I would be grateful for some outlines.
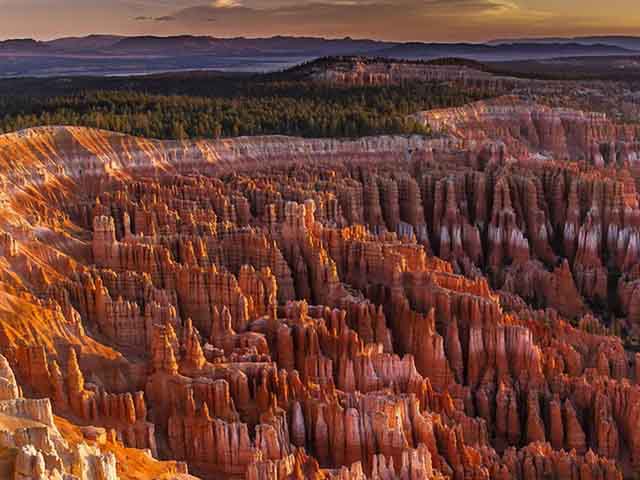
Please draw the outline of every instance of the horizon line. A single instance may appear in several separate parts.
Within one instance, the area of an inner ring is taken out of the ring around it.
[[[39,38],[35,37],[0,37],[0,42],[17,41],[33,41],[43,43],[48,43],[54,41],[72,39],[83,39],[93,37],[143,38],[153,38],[166,39],[186,37],[197,38],[205,38],[227,40],[241,39],[248,40],[265,40],[277,38],[310,39],[333,41],[366,41],[382,43],[410,44],[414,43],[423,44],[473,44],[480,45],[495,42],[553,40],[573,40],[607,38],[615,37],[619,38],[640,39],[640,31],[638,34],[618,33],[575,35],[561,35],[531,36],[525,35],[503,36],[481,40],[467,40],[463,39],[452,41],[434,40],[386,40],[370,37],[335,36],[278,34],[267,36],[245,36],[241,35],[219,36],[203,34],[185,33],[168,35],[146,34],[88,33],[84,35],[76,35],[56,36]]]

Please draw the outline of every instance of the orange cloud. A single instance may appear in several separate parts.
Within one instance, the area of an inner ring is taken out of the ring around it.
[[[600,0],[308,0],[84,0],[56,0],[56,8],[51,10],[49,2],[40,0],[0,0],[4,11],[0,18],[1,36],[46,38],[94,33],[139,34],[203,34],[219,36],[266,36],[279,34],[340,37],[347,36],[406,41],[478,41],[498,37],[619,33],[640,34],[640,3],[636,0],[619,0],[607,3]],[[142,21],[159,18],[174,18],[170,21]]]

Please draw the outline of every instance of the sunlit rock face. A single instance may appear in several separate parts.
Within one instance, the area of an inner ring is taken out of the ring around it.
[[[498,159],[517,160],[542,160],[550,158],[558,160],[584,160],[597,167],[621,164],[637,164],[640,147],[637,141],[640,127],[636,125],[622,125],[611,122],[604,113],[585,112],[567,108],[554,108],[521,100],[517,97],[506,96],[491,100],[477,102],[456,108],[426,111],[413,115],[416,120],[438,132],[442,132],[462,140],[470,147],[485,148],[481,161],[494,161]],[[485,145],[488,140],[493,141],[497,145]]]
[[[278,137],[189,142],[161,142],[78,128],[36,129],[0,137],[1,204],[0,221],[0,448],[11,452],[13,478],[153,479],[158,478],[240,478],[254,480],[304,479],[619,479],[640,467],[640,419],[639,360],[629,353],[616,333],[637,334],[640,329],[639,211],[636,187],[635,128],[617,128],[604,117],[503,100],[422,115],[426,122],[446,133],[432,140],[419,137],[377,137],[355,140],[313,140]]]
[[[517,86],[531,85],[532,81],[497,75],[480,70],[475,66],[453,65],[383,59],[352,57],[333,58],[331,62],[319,61],[307,66],[309,75],[315,80],[343,86],[398,85],[409,82],[440,82],[462,87],[467,91],[479,90],[484,93],[496,91],[509,91]]]

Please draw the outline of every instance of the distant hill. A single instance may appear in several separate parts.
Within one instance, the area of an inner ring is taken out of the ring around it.
[[[499,61],[587,56],[628,55],[636,53],[640,55],[640,51],[602,44],[585,45],[576,43],[544,43],[514,43],[493,45],[483,44],[424,44],[420,43],[404,44],[389,48],[378,53],[381,55],[393,58],[416,59],[432,59],[444,57],[455,57],[481,61]]]
[[[27,39],[0,41],[0,49],[11,49],[14,53],[26,52],[31,53],[37,48],[46,48],[48,53],[59,55],[82,54],[105,55],[142,55],[199,54],[206,53],[224,55],[254,54],[258,53],[274,55],[281,54],[330,55],[353,54],[363,54],[392,47],[401,44],[390,42],[382,42],[373,40],[335,39],[329,39],[309,37],[294,37],[278,36],[266,38],[221,38],[206,36],[185,35],[164,37],[156,36],[135,36],[127,37],[112,35],[93,35],[85,37],[70,37],[47,41],[38,41]]]
[[[455,57],[482,62],[536,60],[551,58],[604,56],[640,56],[640,37],[586,37],[582,39],[568,39],[498,40],[486,44],[466,43],[404,43],[348,38],[336,39],[278,36],[267,38],[223,38],[187,35],[165,37],[145,36],[90,35],[86,37],[72,37],[46,41],[19,39],[0,42],[0,77],[82,75],[124,75],[195,70],[262,72],[283,69],[298,63],[329,56],[370,56],[414,60],[429,60],[445,57]]]
[[[27,54],[40,53],[46,54],[51,52],[51,48],[46,42],[42,42],[31,39],[10,39],[12,40],[0,41],[0,53],[22,54],[21,53]]]
[[[632,50],[636,50],[640,51],[640,37],[630,36],[585,36],[581,37],[573,37],[569,38],[555,37],[529,38],[499,39],[493,40],[486,44],[496,46],[510,44],[520,45],[523,44],[565,44],[596,45],[604,45]]]
[[[109,48],[126,37],[114,35],[90,35],[85,37],[66,37],[46,42],[47,45],[57,52],[68,52],[72,53],[93,52]]]

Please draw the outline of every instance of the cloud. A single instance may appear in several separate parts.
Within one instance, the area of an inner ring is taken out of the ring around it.
[[[429,37],[435,40],[447,40],[478,37],[491,31],[491,23],[519,23],[526,17],[526,12],[513,0],[318,0],[307,2],[296,0],[215,0],[209,3],[182,8],[172,14],[178,24],[195,33],[229,36],[238,35],[250,36],[291,35],[341,37],[347,36],[405,40],[423,40]]]
[[[157,17],[147,16],[138,16],[133,19],[136,21],[147,21],[166,22],[170,22],[175,21],[178,19],[176,17],[172,16],[161,16]]]
[[[240,0],[215,0],[211,3],[214,8],[229,8],[241,6],[241,4],[242,4]]]
[[[0,0],[0,5],[5,6],[0,17],[0,38],[36,37],[41,39],[101,32],[130,35],[169,35],[190,33],[203,35],[256,37],[283,34],[311,36],[344,36],[377,38],[389,40],[454,41],[469,40],[476,41],[497,37],[614,34],[637,35],[640,22],[640,2],[636,0],[618,0],[607,2],[600,0],[54,0]],[[154,21],[162,17],[175,17],[173,21]]]

